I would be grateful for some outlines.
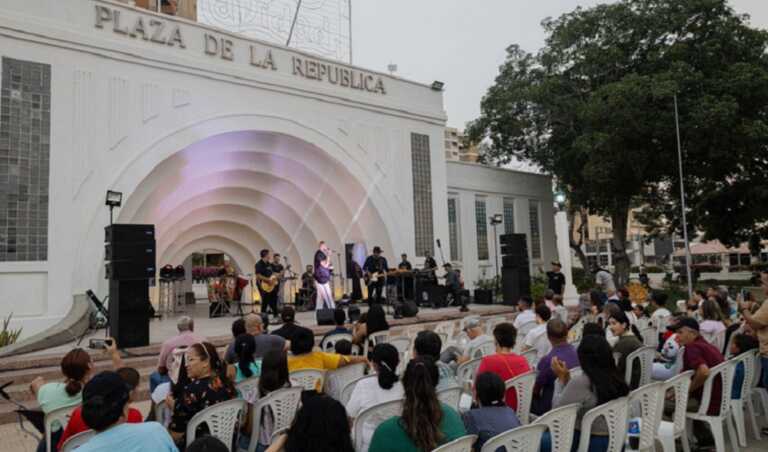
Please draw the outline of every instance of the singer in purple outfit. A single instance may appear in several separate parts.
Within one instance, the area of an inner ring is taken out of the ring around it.
[[[316,310],[327,309],[335,309],[335,303],[330,285],[331,275],[333,268],[331,262],[331,251],[327,246],[323,240],[319,244],[319,248],[314,257],[314,275],[316,291],[317,295]]]

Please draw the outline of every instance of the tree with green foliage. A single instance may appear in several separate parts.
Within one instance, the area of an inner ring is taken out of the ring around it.
[[[507,57],[494,83],[481,102],[481,116],[466,127],[470,141],[485,141],[483,159],[500,165],[516,158],[532,161],[553,176],[574,211],[584,208],[612,220],[612,245],[617,283],[623,284],[628,280],[629,262],[626,250],[627,220],[631,208],[643,207],[642,221],[655,233],[680,232],[679,183],[673,96],[678,97],[689,227],[705,232],[705,238],[734,243],[753,235],[768,236],[768,185],[764,179],[768,171],[768,76],[768,33],[749,27],[748,17],[737,15],[725,0],[626,0],[575,11],[541,22],[547,34],[545,47],[534,55],[513,44],[507,50]]]

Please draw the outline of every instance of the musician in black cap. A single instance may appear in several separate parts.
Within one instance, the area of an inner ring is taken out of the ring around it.
[[[381,302],[382,298],[382,290],[384,286],[388,266],[386,258],[381,255],[382,249],[378,246],[374,246],[372,255],[368,256],[363,266],[363,270],[365,274],[368,291],[368,296],[369,302]]]

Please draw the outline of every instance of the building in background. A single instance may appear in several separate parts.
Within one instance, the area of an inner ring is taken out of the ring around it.
[[[450,161],[460,161],[474,163],[478,161],[479,153],[477,145],[466,143],[464,133],[453,127],[446,127],[445,132],[445,145],[446,159]]]

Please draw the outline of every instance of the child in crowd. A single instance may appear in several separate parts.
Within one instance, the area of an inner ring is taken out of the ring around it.
[[[759,344],[757,338],[741,333],[734,333],[735,335],[731,341],[730,350],[731,355],[735,357],[746,352],[757,348]],[[742,387],[745,375],[745,371],[743,362],[740,362],[736,367],[734,375],[732,390],[732,399],[737,400],[741,398]]]

